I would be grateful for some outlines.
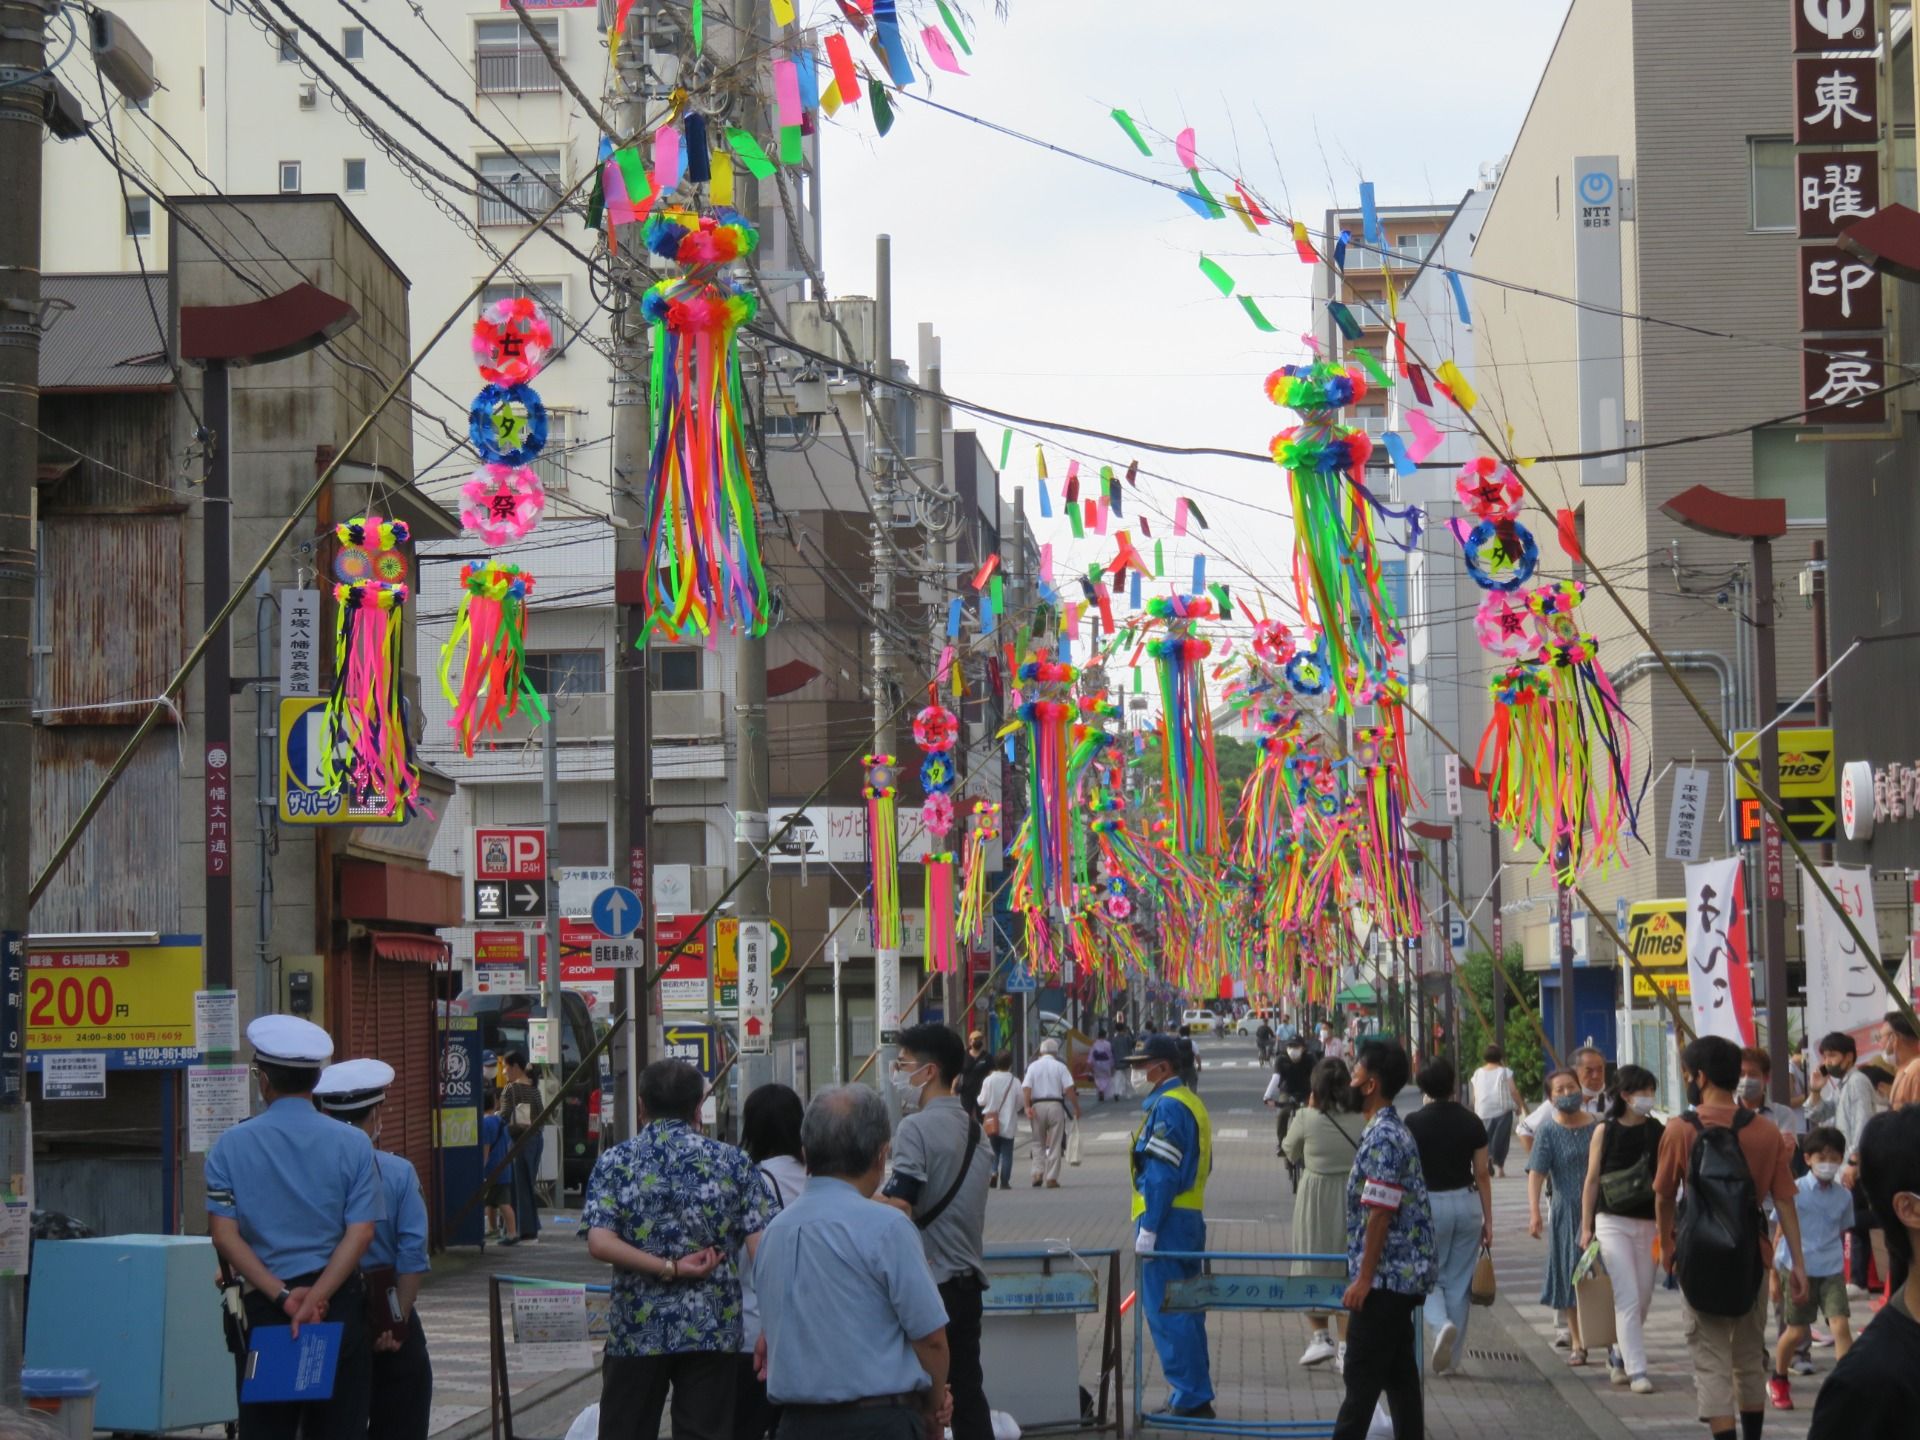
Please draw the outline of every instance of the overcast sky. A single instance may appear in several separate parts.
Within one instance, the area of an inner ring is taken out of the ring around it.
[[[1303,358],[1311,273],[1274,226],[1257,241],[1233,218],[1205,222],[1170,194],[902,99],[891,134],[879,139],[864,104],[827,124],[822,180],[827,280],[836,294],[872,293],[874,233],[884,226],[894,238],[894,354],[913,359],[917,322],[931,322],[941,337],[948,392],[1015,411],[1175,444],[1262,451],[1288,417],[1265,400],[1261,382],[1276,365]],[[977,21],[965,78],[940,73],[914,87],[945,105],[1127,168],[1183,181],[1170,136],[1193,125],[1200,155],[1317,228],[1329,204],[1356,205],[1359,180],[1372,180],[1381,205],[1454,201],[1511,147],[1567,6],[1556,0],[1382,0],[1362,6],[1314,7],[1291,0],[1191,0],[1184,6],[1013,0],[1003,22],[985,0],[971,0]],[[1213,528],[1180,548],[1182,585],[1190,578],[1191,544],[1209,550],[1209,579],[1230,579],[1235,560],[1289,594],[1285,480],[1271,464],[1139,454],[1140,466],[1262,508],[1196,496]],[[1219,297],[1196,268],[1202,251],[1216,258],[1259,303],[1279,333],[1261,335],[1236,303]],[[1033,443],[1017,438],[1002,490],[1024,482],[1033,515]],[[1156,153],[1142,158],[1108,115],[1117,106],[1133,115]],[[1063,571],[1070,537],[1057,513],[1038,538],[1055,540]],[[1151,506],[1168,511],[1175,486],[1142,482]],[[1121,467],[1133,456],[1126,447],[1085,443]],[[1114,547],[1089,537],[1080,565]],[[1065,455],[1049,461],[1057,502]],[[981,423],[997,459],[1000,429]]]

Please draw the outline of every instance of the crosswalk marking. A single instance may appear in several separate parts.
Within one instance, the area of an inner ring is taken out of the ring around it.
[[[1225,1128],[1216,1132],[1217,1138],[1225,1140],[1246,1140],[1249,1136],[1249,1131],[1244,1128]]]

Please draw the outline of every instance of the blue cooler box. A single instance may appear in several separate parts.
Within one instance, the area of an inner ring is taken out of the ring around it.
[[[208,1237],[124,1236],[34,1243],[25,1355],[26,1368],[91,1371],[99,1385],[92,1424],[99,1430],[153,1432],[223,1423],[237,1418],[235,1361],[225,1342],[217,1287],[218,1261]]]

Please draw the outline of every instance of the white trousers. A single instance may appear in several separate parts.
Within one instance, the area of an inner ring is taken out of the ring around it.
[[[1647,1366],[1643,1327],[1654,1296],[1654,1264],[1652,1246],[1656,1230],[1655,1221],[1600,1214],[1595,1217],[1595,1233],[1601,1247],[1601,1256],[1612,1285],[1616,1310],[1617,1345],[1628,1377],[1644,1376]]]

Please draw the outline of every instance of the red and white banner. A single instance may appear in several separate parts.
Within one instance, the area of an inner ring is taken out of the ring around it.
[[[1753,1007],[1742,866],[1738,857],[1686,865],[1687,957],[1694,1027],[1698,1036],[1719,1035],[1743,1046],[1753,1044]]]

